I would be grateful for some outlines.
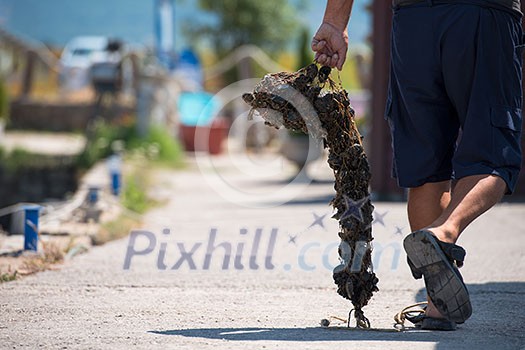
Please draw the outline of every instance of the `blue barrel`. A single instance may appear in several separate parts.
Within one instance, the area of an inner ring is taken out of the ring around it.
[[[41,207],[37,205],[27,205],[23,207],[25,213],[24,230],[24,250],[37,251],[38,247],[38,232],[39,216],[39,212]]]

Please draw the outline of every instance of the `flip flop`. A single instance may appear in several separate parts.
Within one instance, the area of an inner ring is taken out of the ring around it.
[[[413,317],[409,315],[406,316],[406,320],[407,320],[414,324],[415,327],[424,330],[436,330],[449,331],[456,330],[457,326],[456,322],[447,319],[439,318],[435,318],[427,316],[425,314],[421,314]]]
[[[404,241],[404,247],[413,276],[417,279],[424,277],[427,292],[430,298],[440,313],[444,315],[448,320],[458,323],[462,323],[470,317],[472,313],[472,308],[468,291],[459,272],[457,267],[462,266],[465,255],[465,252],[463,248],[457,245],[439,241],[429,230],[421,230],[412,233],[407,236]],[[430,326],[433,321],[426,321]]]
[[[426,316],[425,316],[421,322],[419,327],[423,330],[429,330],[448,331],[452,331],[457,329],[457,327],[456,322],[450,320],[439,318],[434,318]]]
[[[428,330],[450,331],[458,329],[456,322],[442,318],[436,318],[430,317],[425,314],[427,307],[428,306],[420,307],[426,304],[426,302],[421,302],[406,307],[400,312],[394,316],[395,323],[394,327],[404,329],[405,320],[411,322],[417,329]]]
[[[421,310],[424,313],[412,313],[408,312],[405,316],[406,320],[412,323],[417,328],[424,330],[434,330],[449,331],[456,330],[457,326],[456,322],[447,319],[441,318],[435,318],[427,316],[424,312],[426,310],[426,306]]]

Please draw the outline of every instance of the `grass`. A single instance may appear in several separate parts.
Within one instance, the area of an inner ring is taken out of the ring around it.
[[[182,168],[184,165],[184,152],[180,143],[171,134],[164,129],[158,126],[152,126],[147,135],[143,138],[134,135],[129,139],[124,141],[127,150],[144,157],[154,165],[168,166],[174,168]]]
[[[9,268],[7,272],[4,272],[0,273],[0,283],[8,282],[13,281],[17,279],[18,272],[17,270],[13,271],[9,271],[12,270]]]
[[[42,254],[38,254],[33,256],[29,256],[24,259],[21,266],[21,270],[25,276],[26,275],[48,270],[50,266],[55,264],[60,263],[64,260],[64,253],[58,244],[54,242],[42,242],[43,249],[42,250]]]
[[[124,181],[123,191],[122,193],[121,202],[124,207],[130,210],[139,214],[143,214],[157,203],[147,195],[148,177],[147,177],[141,176],[127,176]]]
[[[65,246],[61,245],[56,242],[42,242],[42,250],[34,255],[23,256],[18,259],[22,260],[14,263],[16,267],[14,270],[10,265],[6,270],[0,272],[0,283],[8,282],[16,280],[20,276],[24,276],[52,269],[54,265],[62,263],[66,254],[74,248],[75,238],[72,236]],[[90,237],[92,245],[101,245],[113,240],[127,236],[131,230],[140,227],[140,220],[134,218],[123,214],[115,220],[101,224],[100,228],[95,235]]]
[[[19,276],[23,276],[32,274],[50,269],[52,265],[63,262],[64,258],[64,253],[60,246],[54,242],[42,242],[42,251],[33,255],[24,256],[20,258],[22,262],[16,262],[15,264],[16,268],[14,270],[10,265],[7,269],[7,271],[0,271],[0,283],[10,282],[16,280]]]
[[[131,230],[136,228],[140,226],[140,220],[136,219],[122,213],[119,217],[112,221],[102,224],[100,228],[95,235],[91,237],[92,244],[95,246],[104,244],[113,240],[119,239],[124,237],[128,235]]]
[[[41,241],[41,249],[37,252],[27,252],[31,254],[24,254],[6,258],[7,262],[3,260],[0,266],[0,283],[13,281],[19,278],[19,276],[24,276],[51,269],[53,265],[63,262],[66,252],[58,242],[52,241]],[[66,249],[69,249],[69,243]]]

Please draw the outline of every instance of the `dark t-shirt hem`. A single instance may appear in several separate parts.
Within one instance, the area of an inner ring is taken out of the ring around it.
[[[465,4],[476,5],[486,7],[494,8],[508,12],[520,19],[523,15],[521,11],[521,7],[520,2],[516,1],[512,1],[512,4],[501,3],[503,1],[492,0],[494,1],[488,0],[431,0],[433,1],[425,0],[393,0],[392,4],[394,8],[399,7],[414,5],[427,2],[431,2],[434,4]]]

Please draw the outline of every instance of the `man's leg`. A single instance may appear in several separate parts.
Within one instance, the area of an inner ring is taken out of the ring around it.
[[[444,181],[442,182],[428,183],[419,187],[409,189],[407,210],[411,231],[413,232],[429,226],[440,217],[450,201],[450,181]]]
[[[410,189],[408,206],[409,220],[413,232],[422,228],[428,228],[442,241],[455,243],[465,228],[474,220],[501,200],[506,190],[506,184],[500,177],[491,175],[475,175],[460,179],[453,188],[450,197],[445,190],[445,183],[430,183],[417,188]],[[427,315],[436,318],[443,318],[442,314],[436,309],[432,302],[428,299]]]
[[[413,232],[427,227],[439,219],[450,202],[451,181],[444,181],[442,182],[430,183],[414,188],[410,188],[408,194],[408,201],[407,208],[409,221],[412,233]],[[431,317],[438,318],[445,317],[439,313],[429,298],[427,298],[428,304],[426,314]]]
[[[501,200],[505,193],[507,188],[505,181],[499,177],[494,175],[474,175],[460,179],[453,188],[451,195],[450,202],[438,218],[433,221],[428,227],[434,234],[438,238],[442,241],[455,243],[460,235],[467,226],[478,217],[492,207]]]

